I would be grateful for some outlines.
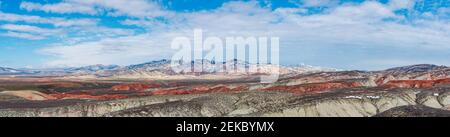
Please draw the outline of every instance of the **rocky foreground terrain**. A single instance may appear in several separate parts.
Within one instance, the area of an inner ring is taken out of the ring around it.
[[[309,67],[291,69],[283,68],[285,72],[277,82],[266,84],[259,83],[257,74],[247,74],[228,76],[230,74],[172,74],[160,66],[165,64],[158,61],[158,64],[151,64],[139,65],[111,72],[112,67],[106,67],[110,70],[92,69],[90,73],[58,76],[5,76],[0,78],[0,116],[8,117],[17,116],[59,116],[63,117],[70,116],[120,117],[199,116],[215,117],[220,116],[285,116],[304,117],[370,117],[374,116],[391,117],[411,116],[416,117],[439,116],[450,117],[450,68],[445,66],[427,65],[417,65],[394,68],[380,71],[342,71]],[[162,76],[167,75],[166,79],[142,79],[140,75],[158,74]],[[98,75],[106,72],[109,75]],[[216,79],[210,77],[221,77]]]

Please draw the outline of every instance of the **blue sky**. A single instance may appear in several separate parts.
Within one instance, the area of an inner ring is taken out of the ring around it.
[[[203,0],[88,0],[0,0],[0,66],[19,68],[41,68],[71,66],[80,66],[96,64],[114,64],[125,65],[134,64],[171,57],[176,51],[170,48],[170,41],[177,36],[190,36],[195,28],[203,29],[206,36],[280,36],[280,62],[285,65],[303,64],[344,69],[376,70],[405,65],[424,63],[444,65],[450,65],[450,0],[308,0],[265,0],[253,1]]]

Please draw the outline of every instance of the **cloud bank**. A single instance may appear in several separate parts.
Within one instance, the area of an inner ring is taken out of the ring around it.
[[[66,0],[59,3],[45,4],[22,2],[21,8],[28,11],[40,11],[61,14],[83,14],[95,16],[125,17],[117,22],[122,25],[145,31],[138,33],[130,32],[112,36],[103,35],[92,41],[74,40],[75,42],[68,42],[55,43],[51,46],[40,49],[39,53],[52,56],[56,58],[45,63],[46,66],[79,66],[95,64],[114,64],[125,65],[145,62],[154,59],[169,58],[175,51],[169,48],[171,40],[177,36],[187,36],[192,37],[194,28],[203,29],[205,36],[217,36],[223,38],[230,36],[275,36],[280,37],[281,45],[281,63],[286,64],[298,64],[302,63],[347,69],[379,69],[401,65],[407,65],[421,63],[432,63],[450,65],[450,61],[445,59],[450,53],[450,28],[448,14],[448,7],[439,7],[435,12],[419,11],[420,1],[408,0],[393,0],[383,3],[376,1],[365,1],[360,3],[350,2],[339,2],[328,0],[306,0],[294,3],[296,7],[279,7],[275,8],[263,5],[257,1],[241,2],[237,1],[227,2],[218,8],[191,12],[177,12],[166,9],[157,2],[152,1],[138,0],[126,2],[121,0],[90,0],[82,1]],[[67,20],[63,23],[56,18],[50,19],[44,19],[34,16],[23,16],[0,13],[0,20],[7,20],[11,22],[22,21],[37,23],[45,22],[58,26],[71,26],[76,21],[82,21],[76,25],[91,24],[97,24],[91,20]],[[10,32],[12,36],[36,39],[22,34],[18,32]],[[423,52],[435,54],[427,56]],[[109,33],[121,33],[119,31]]]

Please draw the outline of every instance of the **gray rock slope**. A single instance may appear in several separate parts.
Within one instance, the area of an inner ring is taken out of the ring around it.
[[[450,94],[449,90],[438,91],[432,90],[418,90],[420,89],[381,91],[375,90],[362,92],[355,90],[336,91],[327,93],[308,95],[297,95],[289,93],[279,92],[257,92],[223,93],[198,94],[167,96],[151,96],[118,100],[82,102],[72,105],[66,106],[26,108],[14,108],[0,109],[0,116],[6,117],[13,116],[20,116],[24,117],[35,116],[51,116],[64,117],[68,116],[73,117],[83,116],[132,117],[153,117],[170,116],[176,117],[181,116],[194,117],[198,117],[202,116],[207,117],[229,116],[246,117],[261,116],[288,117],[368,117],[377,115],[390,109],[402,106],[419,105],[435,108],[445,111],[449,111],[450,105]]]

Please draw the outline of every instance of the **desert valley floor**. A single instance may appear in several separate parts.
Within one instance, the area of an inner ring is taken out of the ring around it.
[[[426,65],[413,65],[378,71],[355,71],[319,70],[288,73],[283,74],[277,82],[268,84],[259,83],[257,75],[231,76],[224,74],[194,75],[188,74],[184,77],[176,76],[172,74],[166,78],[156,79],[129,78],[133,75],[163,75],[158,69],[151,70],[136,68],[126,75],[129,79],[117,75],[104,77],[92,74],[56,76],[5,75],[0,78],[0,116],[7,117],[36,117],[51,116],[64,117],[68,116],[75,117],[83,116],[92,117],[135,117],[184,116],[193,117],[202,116],[211,117],[234,116],[262,116],[327,117],[370,117],[374,116],[389,117],[396,117],[411,116],[415,117],[440,116],[446,117],[450,116],[450,68],[444,66]]]

